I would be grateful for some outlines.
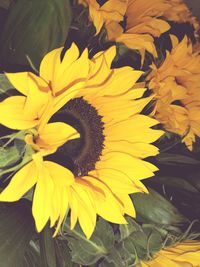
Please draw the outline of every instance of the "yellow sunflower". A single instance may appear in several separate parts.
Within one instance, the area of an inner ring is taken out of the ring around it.
[[[198,51],[194,50],[192,45],[186,36],[180,43],[175,36],[171,36],[173,50],[167,51],[166,58],[159,67],[154,62],[151,66],[152,71],[147,78],[149,82],[149,88],[154,91],[156,100],[153,114],[163,125],[166,130],[176,133],[183,137],[183,140],[190,150],[192,149],[192,143],[195,142],[195,136],[200,136],[200,94],[200,87],[199,83],[200,79],[200,55]]]
[[[200,241],[188,240],[173,246],[164,248],[160,251],[157,254],[152,260],[145,262],[141,262],[139,266],[142,267],[167,267],[165,266],[174,267],[200,267]]]
[[[16,89],[25,95],[9,97],[0,103],[0,110],[1,114],[0,123],[10,128],[20,130],[34,128],[36,133],[26,135],[25,140],[34,150],[33,159],[13,176],[9,184],[0,195],[0,201],[16,201],[35,185],[33,200],[33,214],[38,232],[42,230],[49,219],[51,227],[56,226],[56,234],[69,208],[71,210],[70,217],[72,230],[78,220],[85,234],[89,239],[95,227],[97,214],[111,222],[122,224],[126,223],[124,214],[135,216],[134,206],[128,194],[136,192],[148,192],[140,180],[153,176],[157,168],[142,158],[157,155],[158,149],[150,143],[155,141],[162,135],[162,131],[149,128],[159,123],[154,119],[139,114],[152,97],[140,99],[146,90],[142,88],[132,89],[141,74],[130,67],[111,69],[111,64],[116,53],[116,48],[112,47],[106,51],[98,53],[92,60],[88,58],[87,49],[80,55],[77,47],[74,43],[67,51],[62,61],[61,56],[62,48],[54,50],[45,56],[41,63],[40,77],[28,72],[22,73],[6,74]]]

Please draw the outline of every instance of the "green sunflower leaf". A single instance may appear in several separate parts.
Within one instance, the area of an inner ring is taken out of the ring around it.
[[[197,184],[193,185],[192,186],[192,181],[189,180],[191,179],[188,179],[189,181],[183,178],[171,176],[160,176],[159,178],[158,176],[156,182],[159,183],[160,183],[166,186],[172,187],[174,189],[179,189],[187,191],[191,193],[195,193],[198,194],[199,192]],[[199,178],[197,181],[198,182]],[[200,180],[199,183],[200,185]]]
[[[12,266],[19,267],[23,266],[22,263],[27,247],[30,241],[34,234],[35,228],[33,219],[31,213],[31,209],[29,206],[27,201],[18,201],[20,202],[9,204],[0,203],[0,266],[5,267],[10,267]]]
[[[132,196],[135,207],[137,211],[137,219],[139,222],[151,224],[151,223],[159,226],[168,227],[174,226],[175,227],[180,225],[184,223],[186,220],[178,211],[173,205],[158,193],[155,191],[151,189],[149,189],[149,194],[139,193],[133,194]]]
[[[157,156],[156,157],[157,161],[162,164],[169,165],[199,165],[200,163],[200,161],[188,156],[183,155],[179,154],[163,153],[162,153]]]
[[[35,242],[32,240],[31,240],[24,256],[23,264],[22,267],[41,267],[41,259],[39,245]]]
[[[56,267],[56,258],[55,249],[54,240],[52,237],[53,234],[51,229],[50,228],[48,224],[43,230],[40,235],[40,249],[41,255],[42,267]]]
[[[67,235],[66,237],[68,242],[69,248],[71,249],[72,261],[76,263],[84,265],[91,266],[97,262],[100,259],[106,256],[114,245],[114,235],[113,230],[109,223],[108,223],[100,218],[96,226],[95,231],[92,236],[89,240],[85,237],[82,231],[78,225],[77,225],[73,231],[68,228],[70,227],[66,224],[64,229]]]
[[[119,225],[119,234],[120,232],[119,238],[116,238],[115,246],[111,249],[108,255],[102,261],[99,266],[102,267],[131,267],[137,265],[140,259],[148,259],[151,255],[160,250],[163,244],[163,240],[166,238],[167,232],[156,228],[154,225],[139,225],[133,218],[127,217],[126,219],[128,223],[127,225]]]
[[[0,147],[0,169],[7,167],[13,166],[20,158],[20,152],[16,146],[11,146],[13,147],[6,148]]]
[[[10,83],[5,74],[0,74],[0,94],[4,94],[8,92],[9,90],[13,88],[12,84]]]
[[[1,51],[0,52],[0,58],[2,63],[3,69],[12,69],[16,70],[19,66],[24,67],[30,67],[38,69],[42,58],[43,58],[46,53],[56,48],[63,46],[65,42],[71,21],[71,10],[69,0],[26,0],[17,0],[15,4],[12,5],[5,25],[2,34],[0,42]]]
[[[55,238],[55,248],[57,261],[57,265],[60,267],[75,267],[75,265],[72,261],[72,260],[69,247],[68,248],[68,243],[67,241],[62,239],[62,236],[61,238],[57,237],[59,238]]]

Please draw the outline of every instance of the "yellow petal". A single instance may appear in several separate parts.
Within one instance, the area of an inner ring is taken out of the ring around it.
[[[93,171],[90,172],[89,175],[93,175],[97,177],[105,184],[110,188],[113,193],[126,194],[135,193],[139,191],[134,185],[130,178],[124,173],[118,170],[105,168],[106,169],[100,169]]]
[[[50,89],[48,85],[44,80],[37,76],[31,73],[29,73],[27,81],[28,85],[28,90],[26,102],[24,109],[27,116],[33,117],[40,118],[47,105],[48,105],[49,99],[51,97],[51,93]]]
[[[56,149],[61,146],[66,142],[69,140],[77,138],[81,137],[80,136],[80,134],[71,126],[65,123],[60,122],[56,122],[54,123],[50,123],[45,125],[40,132],[40,129],[39,132],[39,136],[36,142],[41,148],[47,148],[45,149],[51,148],[49,149],[54,148]]]
[[[120,171],[125,173],[125,174],[129,176],[130,179],[140,187],[141,183],[138,180],[150,177],[154,175],[150,168],[146,166],[144,161],[136,158],[128,154],[119,152],[111,152],[102,156],[100,161],[96,163],[96,169],[112,168]]]
[[[50,227],[53,227],[58,219],[60,215],[61,203],[62,193],[62,189],[64,188],[60,187],[54,186],[54,190],[52,200],[52,205],[50,217]]]
[[[14,96],[6,99],[0,103],[0,112],[1,116],[0,119],[0,123],[9,128],[17,130],[21,130],[31,128],[37,125],[39,122],[37,118],[28,116],[24,110],[25,103],[26,101],[26,97],[20,96]]]
[[[70,188],[69,193],[69,205],[71,210],[70,217],[70,228],[71,230],[74,229],[75,226],[77,222],[78,218],[78,201],[76,197],[72,188]]]
[[[120,194],[120,200],[123,204],[124,207],[123,212],[129,215],[130,216],[135,218],[136,216],[136,212],[132,201],[130,197],[131,196]]]
[[[37,230],[39,232],[43,229],[47,222],[51,214],[52,202],[53,195],[54,189],[54,185],[50,175],[48,171],[45,166],[40,166],[40,168],[38,171],[38,179],[35,190],[33,200],[32,212],[34,217]]]
[[[108,128],[108,126],[105,130],[105,135],[107,136],[107,140],[113,141],[126,140],[130,142],[141,142],[150,143],[155,141],[160,137],[162,136],[164,132],[159,130],[150,129],[149,127],[153,126],[159,123],[158,122],[158,121],[143,115],[134,115],[133,117],[118,123],[114,124]],[[142,135],[140,134],[143,133]]]
[[[57,223],[56,229],[53,236],[54,237],[56,236],[64,219],[67,214],[68,207],[69,203],[69,199],[68,190],[65,189],[67,188],[62,188],[61,199],[60,213],[58,222]]]
[[[3,201],[10,202],[19,200],[26,192],[32,188],[37,181],[37,175],[35,163],[32,160],[31,162],[27,164],[23,167],[12,177],[10,182],[6,188],[0,194],[0,201]]]
[[[55,96],[56,95],[60,94],[72,87],[78,83],[82,84],[82,81],[86,80],[87,76],[88,78],[89,66],[88,51],[86,48],[83,52],[79,58],[77,58],[79,54],[79,50],[75,44],[72,44],[71,48],[67,51],[61,64],[58,70],[57,76],[56,77],[52,84],[52,88],[54,92]]]
[[[56,163],[49,161],[44,161],[44,163],[43,163],[46,169],[48,169],[49,174],[51,178],[54,183],[55,186],[65,187],[71,185],[74,181],[74,176],[72,172],[66,168]]]
[[[39,69],[40,76],[48,82],[53,80],[60,65],[61,61],[60,56],[63,49],[63,47],[55,49],[54,50],[46,54],[42,61],[40,65],[40,71]]]
[[[88,176],[83,178],[87,181],[88,181],[94,186],[98,188],[104,192],[105,196],[105,198],[99,198],[99,194],[93,194],[93,200],[95,204],[97,213],[104,219],[114,223],[125,224],[126,224],[126,221],[122,213],[122,205],[118,199],[114,197],[109,188],[104,184],[97,179]]]
[[[21,93],[25,95],[27,95],[28,91],[28,72],[20,72],[18,73],[6,73],[6,75],[7,77],[14,87],[16,89]]]
[[[73,193],[77,199],[78,207],[78,219],[81,227],[83,231],[88,239],[90,238],[94,230],[96,223],[96,211],[92,202],[92,200],[90,194],[82,188],[80,184],[77,183],[73,185]]]
[[[157,147],[150,144],[144,143],[132,143],[125,140],[121,140],[123,141],[111,142],[106,141],[106,147],[103,151],[103,154],[109,152],[113,151],[125,152],[132,155],[133,156],[139,158],[143,158],[156,155],[159,153],[159,149]]]

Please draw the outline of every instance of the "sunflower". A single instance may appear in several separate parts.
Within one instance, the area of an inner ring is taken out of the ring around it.
[[[173,267],[181,267],[185,266],[192,267],[200,267],[200,243],[199,241],[191,240],[187,240],[180,243],[170,247],[166,247],[164,248],[159,252],[157,254],[152,260],[145,262],[141,262],[139,266],[144,267],[164,267],[168,266]]]
[[[172,46],[172,51],[167,51],[165,60],[158,67],[154,63],[150,66],[152,70],[147,79],[149,82],[149,88],[154,91],[156,100],[153,114],[163,125],[165,129],[181,136],[187,146],[191,151],[193,142],[195,142],[195,136],[200,136],[200,120],[199,122],[200,114],[200,87],[199,83],[200,77],[200,53],[194,49],[191,43],[187,37],[184,37],[180,43],[175,36],[171,36]]]
[[[97,214],[111,222],[122,224],[126,223],[124,213],[135,217],[135,210],[129,194],[136,192],[148,192],[141,180],[152,176],[157,167],[142,159],[158,154],[158,149],[151,144],[159,138],[163,132],[149,128],[159,123],[155,120],[139,113],[153,97],[139,99],[144,95],[145,89],[134,86],[141,74],[130,67],[124,67],[116,69],[111,69],[111,64],[116,54],[116,48],[112,47],[106,51],[100,52],[93,58],[89,60],[87,49],[80,55],[76,45],[72,44],[65,54],[61,62],[61,56],[62,48],[54,50],[45,56],[41,63],[39,77],[29,72],[11,74],[7,74],[14,87],[25,96],[11,96],[0,103],[1,118],[0,123],[10,128],[19,130],[34,129],[25,135],[25,142],[35,151],[30,162],[19,170],[12,178],[8,185],[0,195],[0,201],[16,201],[35,185],[32,210],[37,230],[41,231],[49,219],[51,227],[56,226],[55,235],[70,208],[70,222],[72,230],[78,221],[88,239],[95,228]]]

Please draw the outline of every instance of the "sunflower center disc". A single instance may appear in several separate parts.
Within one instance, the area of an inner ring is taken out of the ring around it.
[[[80,134],[80,138],[71,140],[67,142],[62,146],[57,149],[56,153],[48,156],[48,160],[50,158],[67,167],[73,172],[75,176],[82,176],[87,175],[89,171],[93,170],[97,161],[98,161],[101,154],[103,148],[104,138],[103,131],[104,127],[104,123],[102,122],[102,118],[94,107],[82,98],[76,98],[71,100],[55,114],[53,116],[50,121],[53,122],[63,122],[68,124],[75,128]]]

